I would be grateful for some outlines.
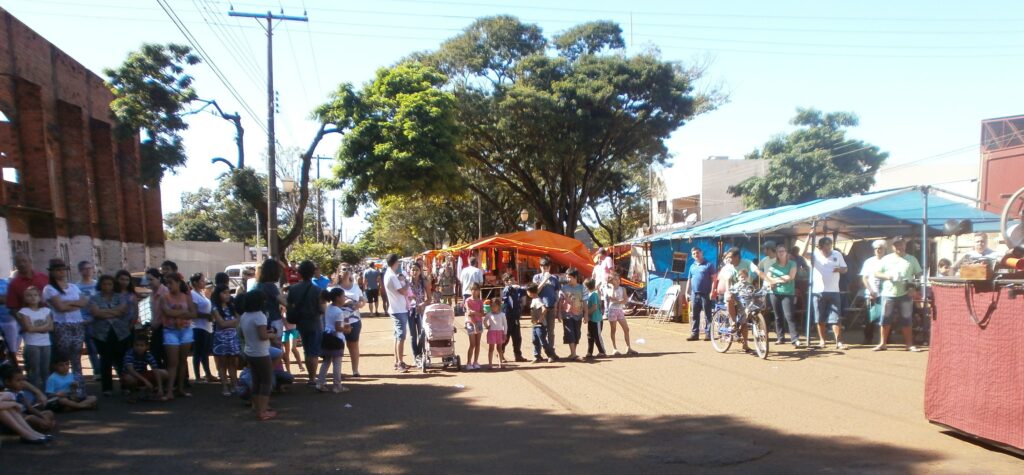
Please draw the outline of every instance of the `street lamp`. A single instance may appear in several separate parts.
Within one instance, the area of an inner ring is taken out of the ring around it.
[[[286,177],[282,179],[282,191],[286,194],[290,194],[295,192],[295,185],[296,183],[294,179]]]
[[[522,222],[523,222],[524,230],[527,230],[527,223],[529,219],[529,214],[528,210],[524,208],[520,211],[519,216]]]

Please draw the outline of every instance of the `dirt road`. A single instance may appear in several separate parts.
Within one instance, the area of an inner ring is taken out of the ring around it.
[[[774,348],[767,362],[736,351],[716,354],[708,342],[686,342],[683,325],[650,323],[645,319],[630,320],[639,356],[607,358],[591,363],[519,364],[510,369],[467,373],[441,372],[396,374],[392,369],[390,320],[370,317],[364,321],[362,378],[347,380],[352,392],[340,395],[319,394],[299,383],[287,394],[273,396],[271,403],[282,415],[273,422],[256,422],[238,399],[221,397],[218,385],[196,384],[193,399],[126,405],[120,397],[104,398],[100,411],[62,415],[58,441],[48,447],[24,447],[8,436],[0,450],[0,473],[9,474],[47,470],[80,473],[108,470],[157,473],[228,473],[249,470],[319,473],[652,473],[731,472],[930,473],[1022,473],[1024,460],[958,439],[927,423],[922,407],[926,353],[873,352],[860,344],[845,352],[796,350],[789,346]],[[458,333],[458,347],[465,358],[466,336]]]

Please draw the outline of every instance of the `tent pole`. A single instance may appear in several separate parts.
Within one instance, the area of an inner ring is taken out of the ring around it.
[[[923,219],[921,233],[921,261],[922,273],[921,282],[922,286],[921,291],[921,297],[924,298],[928,282],[928,271],[927,248],[928,243],[927,238],[929,192],[931,187],[922,185],[921,189],[923,197]]]
[[[809,269],[809,275],[807,299],[806,324],[806,334],[805,336],[806,348],[810,349],[811,319],[812,313],[813,291],[814,254],[816,246],[816,221],[812,221],[811,233],[809,237],[810,243],[810,258],[808,263]]]

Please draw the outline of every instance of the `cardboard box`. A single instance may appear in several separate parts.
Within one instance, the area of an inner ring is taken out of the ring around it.
[[[987,264],[981,263],[976,264],[965,264],[960,267],[960,278],[964,280],[981,281],[988,281],[992,279],[992,270]]]

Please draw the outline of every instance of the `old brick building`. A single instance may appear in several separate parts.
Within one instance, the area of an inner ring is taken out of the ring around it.
[[[109,105],[113,98],[103,80],[4,10],[0,9],[0,162],[4,177],[0,182],[0,239],[10,243],[0,246],[0,276],[6,276],[11,269],[13,252],[29,252],[37,268],[44,269],[49,258],[62,257],[72,264],[85,259],[96,261],[106,272],[118,269],[142,270],[149,262],[162,260],[164,239],[159,187],[143,187],[139,181],[139,140],[117,141],[112,134],[112,120]]]

